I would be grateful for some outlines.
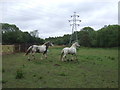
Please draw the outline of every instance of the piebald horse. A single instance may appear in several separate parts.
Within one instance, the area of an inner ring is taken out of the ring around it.
[[[76,52],[76,47],[77,47],[81,46],[77,43],[79,42],[75,42],[75,44],[74,42],[70,48],[68,47],[63,48],[61,52],[61,61],[66,61],[63,59],[65,59],[67,54],[71,54],[76,56],[76,59],[77,61],[77,55],[76,55],[77,51]]]
[[[53,46],[53,44],[52,43],[48,41],[49,42],[47,42],[42,45],[33,45],[28,48],[25,54],[26,55],[28,55],[29,53],[33,56],[34,60],[35,58],[34,54],[37,53],[44,53],[42,54],[46,57],[44,58],[47,58],[47,53],[49,46]],[[29,62],[30,60],[30,55],[28,57]],[[41,58],[42,60],[42,55]]]

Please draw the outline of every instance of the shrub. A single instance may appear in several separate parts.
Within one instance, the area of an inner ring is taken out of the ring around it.
[[[24,77],[22,69],[18,69],[16,72],[16,79],[19,79],[24,78]]]

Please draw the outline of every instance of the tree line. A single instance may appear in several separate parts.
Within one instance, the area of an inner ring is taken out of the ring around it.
[[[44,39],[37,37],[36,34],[37,33],[35,29],[34,31],[30,33],[28,32],[24,32],[19,29],[16,25],[11,24],[11,25],[6,23],[2,23],[2,44],[43,44],[44,40]]]
[[[77,31],[78,41],[79,42],[81,46],[90,47],[116,47],[120,46],[120,44],[118,40],[120,38],[119,34],[120,36],[120,25],[107,25],[109,26],[105,26],[98,30],[97,31],[90,27],[85,27],[83,28],[79,31]],[[45,40],[49,40],[55,43],[55,44],[62,45],[68,45],[70,40],[71,35],[70,34],[66,34],[68,35],[64,35],[63,37],[50,37],[45,39]],[[73,37],[75,40],[75,34],[76,32],[73,33]],[[74,39],[73,42],[75,41]]]
[[[120,46],[119,40],[118,39],[120,38],[119,34],[120,36],[120,25],[107,25],[109,26],[105,26],[98,30],[97,31],[90,27],[85,27],[83,28],[79,31],[77,31],[78,41],[79,42],[81,46],[90,47],[115,47]],[[43,39],[39,37],[38,36],[38,31],[36,30],[33,31],[29,33],[30,32],[24,32],[19,29],[16,25],[4,23],[0,23],[2,24],[2,44],[24,44],[22,43],[27,44],[42,44],[46,41],[50,41],[57,45],[68,45],[70,40],[70,36],[71,36],[70,34],[66,34],[63,36],[55,37],[51,37]],[[75,37],[75,33],[77,32],[74,32],[72,36],[73,36],[74,39],[72,41],[74,42]]]

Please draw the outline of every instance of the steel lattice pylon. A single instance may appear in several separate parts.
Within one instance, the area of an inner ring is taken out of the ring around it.
[[[77,30],[77,26],[80,26],[79,22],[80,22],[82,21],[78,19],[79,17],[80,16],[76,14],[76,12],[74,12],[74,13],[71,17],[72,19],[67,21],[71,22],[73,22],[69,25],[72,26],[72,33],[70,38],[69,45],[71,45],[71,43],[75,42],[73,41],[78,41]],[[75,35],[75,39],[74,36],[73,35]]]

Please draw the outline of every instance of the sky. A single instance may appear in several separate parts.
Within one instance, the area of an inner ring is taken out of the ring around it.
[[[0,23],[5,23],[14,24],[19,27],[20,30],[23,31],[27,31],[29,32],[34,30],[38,30],[39,34],[39,37],[44,38],[53,37],[62,36],[65,34],[71,34],[72,32],[70,24],[68,21],[74,13],[75,11],[79,16],[80,21],[81,19],[80,25],[81,26],[77,27],[77,31],[80,31],[83,27],[87,27],[87,26],[91,27],[95,30],[97,30],[103,27],[105,26],[103,25],[109,25],[118,24],[118,1],[120,0],[0,0],[0,14],[1,12],[0,17],[3,17],[0,19]]]

